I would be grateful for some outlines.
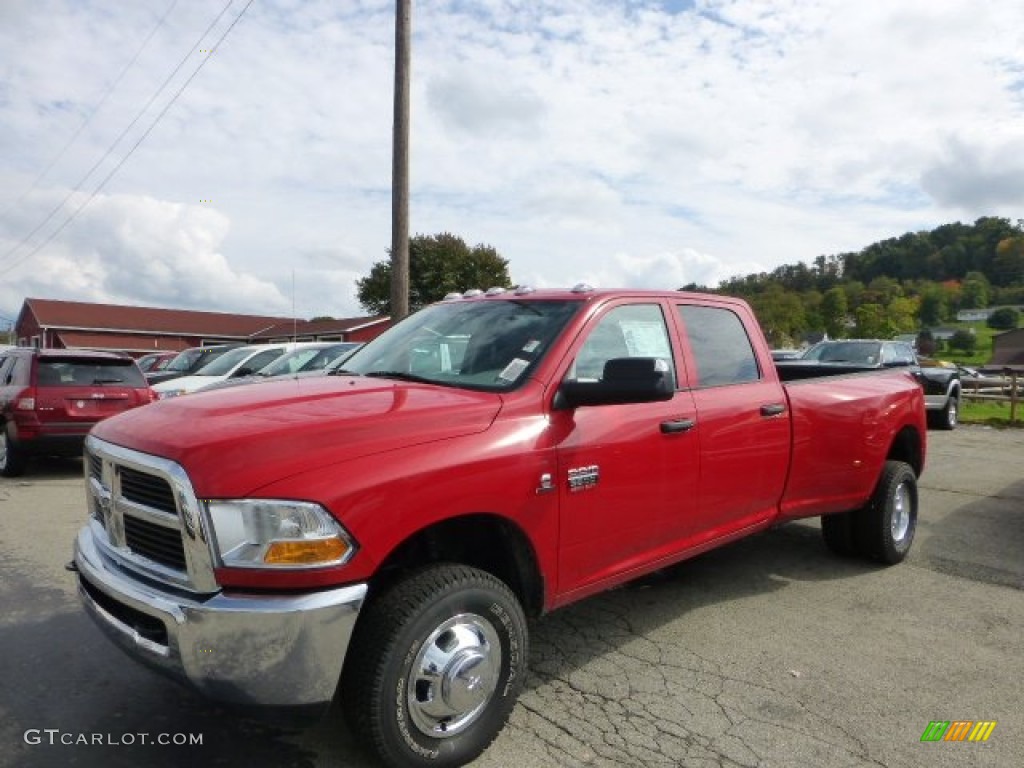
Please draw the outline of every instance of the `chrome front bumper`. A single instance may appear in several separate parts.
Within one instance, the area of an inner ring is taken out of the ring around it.
[[[335,693],[348,644],[367,589],[364,583],[304,594],[275,595],[220,592],[205,598],[138,579],[100,552],[87,525],[81,530],[75,542],[74,561],[79,580],[79,594],[88,613],[104,632],[128,655],[178,680],[186,682],[206,696],[219,701],[257,706],[317,708],[329,705]]]

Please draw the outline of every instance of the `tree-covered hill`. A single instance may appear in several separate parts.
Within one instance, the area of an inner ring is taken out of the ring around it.
[[[817,256],[811,266],[803,262],[779,267],[771,272],[731,278],[709,292],[740,296],[750,301],[772,345],[792,345],[804,332],[825,330],[830,336],[889,337],[898,333],[910,333],[954,319],[959,309],[1024,304],[1024,219],[1013,223],[1004,218],[982,217],[973,224],[947,223],[929,232],[908,233],[867,246],[859,252]],[[710,291],[707,287],[690,284],[684,290]]]

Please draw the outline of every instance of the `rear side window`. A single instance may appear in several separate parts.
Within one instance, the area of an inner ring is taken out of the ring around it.
[[[733,311],[718,307],[683,305],[678,307],[697,366],[697,387],[708,387],[745,383],[759,380],[760,374],[753,348],[742,322]]]
[[[28,385],[28,372],[30,369],[30,363],[31,357],[19,355],[13,356],[13,360],[5,372],[3,380],[4,384],[23,385]]]
[[[37,368],[37,385],[58,387],[115,386],[142,388],[147,386],[144,376],[132,360],[103,359],[89,360],[78,359],[74,360],[48,359],[39,361]]]
[[[253,372],[257,371],[275,361],[284,354],[285,350],[277,349],[258,353],[245,362],[244,369]]]
[[[891,345],[886,345],[888,349],[883,352],[883,364],[899,366],[906,365],[914,365],[915,359],[913,350],[908,344],[893,344]]]

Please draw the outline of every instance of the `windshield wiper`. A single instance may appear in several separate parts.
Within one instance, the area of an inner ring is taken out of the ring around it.
[[[436,383],[431,379],[401,371],[385,371],[373,371],[362,374],[367,377],[392,378],[407,381],[432,384]]]
[[[113,384],[124,383],[124,379],[119,378],[107,379],[101,378],[97,378],[93,380],[92,384],[95,385]]]
[[[355,376],[359,375],[358,373],[344,368],[336,368],[328,371],[327,375],[333,375]]]

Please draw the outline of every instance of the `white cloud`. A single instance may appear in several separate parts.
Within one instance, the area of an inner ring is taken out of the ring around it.
[[[286,314],[290,303],[274,284],[233,268],[218,248],[228,230],[229,222],[223,214],[194,205],[164,202],[144,197],[99,195],[80,213],[75,226],[63,230],[45,249],[34,255],[25,247],[14,254],[28,274],[17,282],[5,283],[0,296],[6,306],[28,296],[226,311],[248,311],[258,306],[267,314]],[[29,208],[42,216],[64,197],[49,199],[44,195],[31,198]],[[24,296],[18,298],[11,289],[25,286]],[[83,200],[72,197],[68,205],[78,208]]]
[[[1024,68],[1024,6],[1014,0],[872,3],[831,0],[698,0],[694,3],[596,0],[437,0],[413,6],[412,230],[427,234],[449,231],[499,248],[516,280],[547,286],[591,282],[678,287],[864,247],[874,241],[957,219],[991,214],[1019,218]],[[26,295],[282,312],[300,313],[359,315],[353,283],[390,247],[393,1],[268,0],[256,2],[98,198],[31,262],[11,269],[9,252],[92,166],[186,55],[186,65],[81,191],[87,195],[138,138],[207,53],[189,51],[219,8],[179,2],[98,111],[92,112],[169,5],[164,2],[50,1],[0,6],[0,314],[12,314]],[[29,196],[18,198],[91,113],[90,121]],[[234,6],[197,49],[210,47],[240,8]]]

